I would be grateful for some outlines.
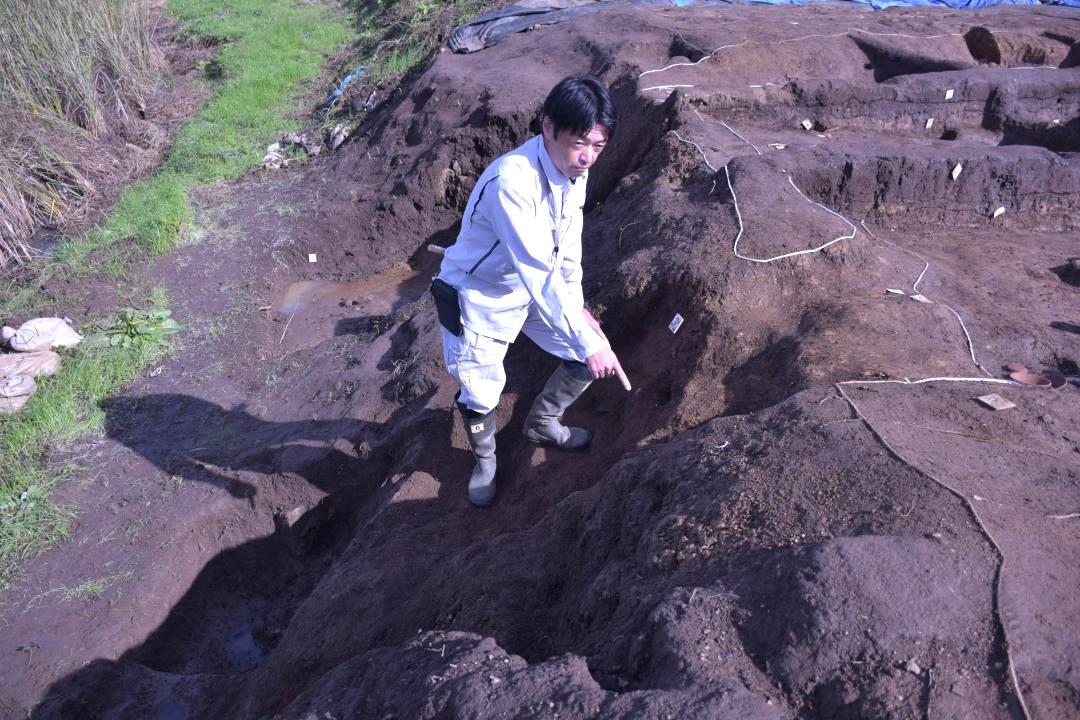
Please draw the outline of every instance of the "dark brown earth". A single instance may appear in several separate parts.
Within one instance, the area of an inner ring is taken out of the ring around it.
[[[442,54],[352,142],[304,171],[207,189],[200,201],[200,241],[151,269],[190,328],[182,353],[105,405],[108,436],[71,452],[93,468],[63,488],[64,501],[83,509],[71,542],[31,563],[21,584],[3,594],[4,707],[11,717],[58,718],[685,718],[1067,718],[1080,716],[1080,569],[1080,391],[992,383],[1007,362],[1080,375],[1079,288],[1072,271],[1080,202],[1080,17],[1057,8],[871,11],[832,4],[794,8],[630,9],[536,30],[474,55]],[[526,341],[513,345],[499,418],[499,500],[490,511],[470,508],[463,491],[471,460],[441,364],[437,325],[424,287],[438,265],[426,244],[451,244],[468,191],[486,163],[530,136],[544,92],[564,74],[598,72],[615,90],[621,127],[591,178],[585,230],[587,293],[636,389],[598,382],[569,414],[598,433],[588,455],[564,456],[522,442],[522,416],[554,363]],[[765,258],[818,246],[854,231],[820,252],[760,264],[734,256]],[[994,413],[972,399],[996,391],[1017,407]],[[69,592],[87,579],[110,580],[98,599]],[[699,64],[642,74],[723,47]],[[676,335],[666,329],[675,312],[686,319]]]

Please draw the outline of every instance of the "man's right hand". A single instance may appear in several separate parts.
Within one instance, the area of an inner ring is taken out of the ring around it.
[[[617,357],[610,348],[604,348],[589,356],[586,360],[586,364],[593,378],[598,379],[614,376],[619,378],[623,386],[627,391],[631,391],[631,385]]]

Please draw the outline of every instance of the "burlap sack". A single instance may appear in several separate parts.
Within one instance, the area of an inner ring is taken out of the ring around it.
[[[23,407],[37,388],[35,380],[31,377],[24,375],[18,375],[0,380],[0,415],[14,413]]]
[[[39,352],[0,354],[0,379],[22,375],[28,376],[32,378],[42,375],[51,376],[56,374],[60,367],[61,359],[57,353],[50,351],[43,351]]]
[[[21,352],[33,352],[55,348],[63,348],[76,346],[83,338],[62,318],[35,318],[22,324],[10,340],[11,349]]]

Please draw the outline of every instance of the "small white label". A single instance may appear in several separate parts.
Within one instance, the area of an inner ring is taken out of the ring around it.
[[[920,294],[913,294],[909,296],[911,299],[921,303],[928,304],[932,304],[931,300]]]
[[[957,179],[961,173],[963,168],[961,164],[957,163],[954,167],[951,172],[951,176],[953,180]]]
[[[782,150],[787,147],[784,143],[775,142],[773,143],[769,143],[768,147],[778,150]]]
[[[309,263],[313,263],[317,262],[317,257],[316,253],[309,253],[308,256],[308,261]]]
[[[1005,213],[1006,209],[1004,206],[999,206],[993,213],[993,218],[996,218]]]
[[[668,326],[669,331],[673,334],[677,332],[684,322],[684,318],[680,314],[676,313],[674,317]]]
[[[478,423],[470,426],[470,431],[475,434],[484,431],[484,423]]]
[[[954,94],[954,90],[950,88],[946,90],[945,97],[946,100],[950,100],[953,98]]]
[[[898,289],[890,288],[885,288],[886,293],[900,295],[907,295],[904,291]]]
[[[928,118],[925,124],[925,129],[928,129],[927,130],[931,129],[934,123],[934,118]]]
[[[976,400],[986,406],[994,410],[1002,410],[1014,408],[1017,406],[1010,401],[995,393],[977,397]]]
[[[813,122],[809,119],[804,119],[800,124],[806,131],[810,131],[813,127]]]

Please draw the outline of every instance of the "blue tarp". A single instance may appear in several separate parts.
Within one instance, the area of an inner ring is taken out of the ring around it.
[[[999,5],[1036,5],[1045,4],[1037,0],[847,0],[855,3],[868,5],[879,10],[891,7],[935,6],[956,9],[977,9]],[[748,3],[777,5],[792,4],[813,4],[823,0],[741,0]],[[1080,0],[1060,0],[1049,4],[1058,4],[1080,6]],[[693,0],[680,0],[678,4],[684,6],[695,4]]]
[[[999,5],[1036,5],[1047,4],[1080,7],[1080,0],[847,0],[856,3],[869,5],[876,9],[883,9],[893,7],[934,6],[955,9],[977,9]],[[793,4],[799,5],[816,3],[829,0],[728,0],[734,4],[741,2],[778,5]],[[697,0],[668,0],[671,4],[682,7],[704,4],[716,4],[701,2]]]

